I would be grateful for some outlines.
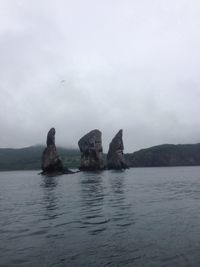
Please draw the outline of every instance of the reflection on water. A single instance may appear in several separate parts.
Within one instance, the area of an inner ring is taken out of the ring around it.
[[[65,175],[57,177],[44,177],[37,175],[37,172],[10,172],[0,173],[0,266],[41,267],[45,266],[52,267],[70,266],[83,267],[93,266],[98,267],[107,266],[111,267],[120,266],[130,267],[134,266],[157,267],[164,266],[168,267],[175,266],[200,266],[200,256],[199,252],[200,244],[199,234],[200,230],[200,196],[200,166],[190,168],[140,168],[127,170],[123,172],[113,171],[107,171],[96,173],[78,173],[74,175]]]
[[[81,204],[81,214],[80,212],[81,218],[81,228],[88,228],[89,230],[89,234],[95,235],[105,230],[106,228],[105,224],[109,221],[105,216],[105,215],[103,211],[104,199],[104,194],[102,176],[96,173],[84,173],[82,178],[80,182],[81,188],[81,195],[82,199]]]
[[[114,175],[115,176],[112,175],[109,180],[111,185],[111,190],[109,191],[113,192],[112,198],[110,198],[111,207],[113,211],[113,215],[112,220],[115,227],[119,227],[122,231],[129,229],[127,227],[133,224],[134,224],[135,218],[132,208],[133,203],[128,202],[126,198],[125,185],[124,180],[126,176],[126,172],[124,171],[113,171]]]
[[[84,174],[80,182],[81,187],[81,191],[82,201],[83,206],[86,206],[86,208],[93,209],[91,208],[97,206],[101,207],[103,203],[104,197],[103,187],[102,182],[102,177],[98,175],[95,176],[95,172],[94,174],[88,173],[84,173]]]
[[[42,176],[41,187],[46,188],[48,188],[53,189],[57,186],[59,177],[54,177],[56,176],[51,177],[47,176]]]
[[[41,186],[43,190],[43,200],[42,202],[46,210],[45,214],[44,212],[45,219],[55,219],[58,215],[58,197],[59,197],[56,192],[56,187],[58,183],[58,177],[53,177],[44,176],[42,179]]]
[[[119,172],[115,172],[115,176],[111,176],[110,180],[111,186],[112,191],[117,194],[121,195],[123,198],[124,194],[124,178],[125,172],[123,171],[124,172],[117,171]]]

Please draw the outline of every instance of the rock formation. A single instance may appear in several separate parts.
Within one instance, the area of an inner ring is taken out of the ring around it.
[[[51,128],[48,133],[47,136],[47,142],[46,140],[47,147],[51,146],[51,145],[55,146],[55,135],[56,131],[55,133],[55,128]]]
[[[55,128],[51,128],[48,133],[47,136],[47,146],[43,152],[42,157],[42,166],[43,174],[56,173],[62,173],[66,172],[64,170],[62,161],[60,157],[57,152],[57,150],[55,144]]]
[[[80,170],[85,171],[103,170],[104,169],[104,165],[102,152],[103,152],[102,144],[102,140],[101,136],[102,136],[101,132],[99,130],[95,129],[84,136],[80,139],[78,143],[80,151],[81,151],[81,157]]]
[[[123,132],[121,129],[116,135],[111,142],[109,146],[109,150],[107,156],[107,168],[110,169],[123,169],[127,168],[127,164],[123,153],[124,148],[123,143],[122,136]]]

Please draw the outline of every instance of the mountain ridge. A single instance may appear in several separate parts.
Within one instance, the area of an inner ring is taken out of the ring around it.
[[[37,145],[28,147],[20,148],[0,148],[0,169],[1,171],[12,170],[40,170],[41,168],[41,159],[42,153],[45,148],[45,146],[41,145]],[[57,147],[60,156],[63,158],[64,164],[68,164],[70,168],[77,168],[79,163],[79,151],[75,149],[69,149],[61,147]]]
[[[200,142],[195,144],[163,144],[141,149],[132,153],[125,153],[124,155],[129,167],[158,167],[181,166],[196,166],[200,165]],[[0,148],[0,171],[15,170],[41,170],[41,159],[42,153],[46,146],[40,145],[36,145],[22,148]],[[78,168],[80,164],[80,152],[78,149],[59,147],[56,148],[63,161],[64,165],[70,168]],[[104,154],[104,158],[106,158],[106,154]]]
[[[181,166],[195,166],[200,165],[200,143],[195,143],[197,144],[164,144],[151,147],[134,152],[125,154],[126,158],[130,167],[148,167]]]

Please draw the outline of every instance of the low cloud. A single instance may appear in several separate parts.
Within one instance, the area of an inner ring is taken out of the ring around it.
[[[46,133],[52,125],[57,129],[56,144],[67,147],[77,147],[78,138],[96,127],[103,132],[104,151],[108,150],[108,144],[119,129],[124,128],[124,138],[125,150],[129,152],[145,147],[163,143],[194,143],[200,141],[200,126],[198,122],[200,89],[199,69],[200,65],[200,54],[199,49],[200,41],[199,28],[200,20],[199,16],[200,6],[199,1],[172,1],[162,2],[157,0],[152,3],[146,0],[138,2],[128,1],[83,1],[77,0],[73,2],[67,1],[12,1],[1,1],[0,8],[1,12],[0,21],[0,91],[1,95],[0,116],[2,133],[0,140],[0,147],[19,147],[45,143]]]

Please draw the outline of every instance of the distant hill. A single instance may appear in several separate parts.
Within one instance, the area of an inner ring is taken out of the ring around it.
[[[130,167],[144,167],[179,166],[191,166],[200,165],[200,143],[198,144],[174,145],[170,144],[166,144],[152,147],[145,149],[140,150],[133,153],[125,154],[125,157]],[[0,148],[0,171],[7,170],[41,170],[41,157],[42,153],[45,148],[44,146],[33,146],[29,147],[17,149]],[[69,168],[78,168],[80,161],[80,154],[79,150],[57,147],[58,153],[62,158],[64,165]],[[103,154],[104,160],[106,159],[106,154]]]
[[[133,153],[128,154],[124,154],[129,164],[129,166],[134,167],[147,167],[170,166],[191,166],[200,165],[200,143],[196,144],[190,144],[180,145],[166,144],[152,147],[145,149],[140,150]]]
[[[41,168],[41,157],[42,153],[45,148],[44,146],[33,146],[29,147],[17,149],[3,148],[0,148],[0,170],[33,170],[31,169],[40,170]],[[64,165],[68,167],[69,168],[77,168],[79,165],[80,158],[80,154],[78,150],[72,149],[61,148],[57,147],[58,152],[61,157],[62,157]]]

